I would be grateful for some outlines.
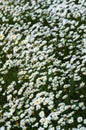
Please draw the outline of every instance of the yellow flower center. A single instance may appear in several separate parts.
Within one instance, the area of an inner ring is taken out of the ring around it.
[[[0,39],[2,39],[2,35],[0,35]]]
[[[19,124],[17,120],[16,122],[16,126],[20,125]]]

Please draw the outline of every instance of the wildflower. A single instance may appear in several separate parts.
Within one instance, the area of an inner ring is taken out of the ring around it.
[[[42,119],[45,115],[43,111],[42,110],[39,114],[39,115]]]
[[[12,96],[11,94],[6,97],[8,98],[6,99],[11,100]]]
[[[86,119],[84,119],[84,124],[86,124]]]
[[[78,117],[77,120],[79,123],[83,121],[83,118],[82,117]]]

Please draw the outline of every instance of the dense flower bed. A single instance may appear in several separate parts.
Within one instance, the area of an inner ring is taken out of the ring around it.
[[[85,0],[0,0],[0,126],[8,127],[8,130],[57,130],[86,130],[86,4]]]

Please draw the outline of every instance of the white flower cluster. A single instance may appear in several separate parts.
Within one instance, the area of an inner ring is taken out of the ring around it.
[[[9,130],[15,129],[28,130],[86,130],[86,1],[84,0],[21,0],[0,0],[0,126],[5,126]]]

